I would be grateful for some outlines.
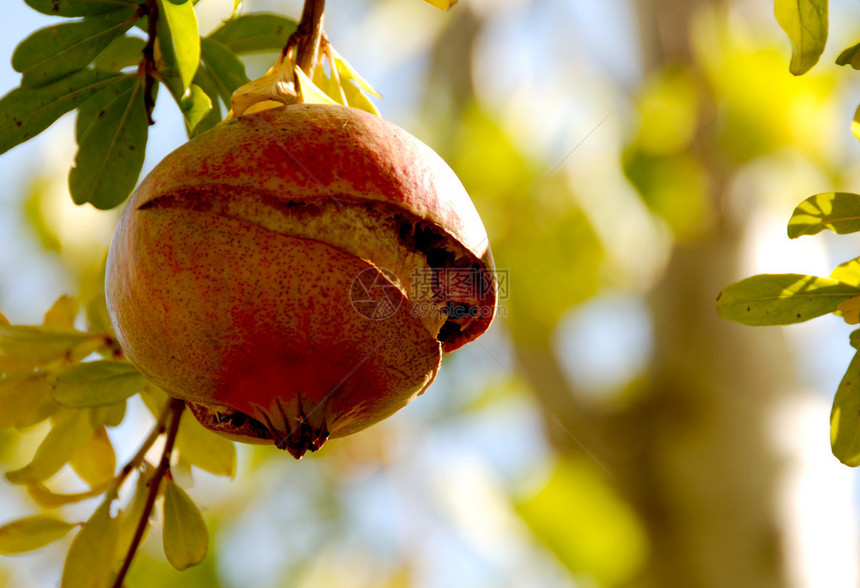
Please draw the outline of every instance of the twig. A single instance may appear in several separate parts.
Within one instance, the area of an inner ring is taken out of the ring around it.
[[[147,115],[149,125],[155,125],[152,115],[155,103],[154,94],[154,87],[155,79],[154,75],[155,67],[154,50],[157,33],[157,27],[158,13],[157,0],[146,0],[146,4],[141,8],[147,16],[147,41],[143,50],[143,59],[140,63],[139,68],[139,72],[144,76],[144,103]]]
[[[185,408],[184,400],[171,399],[169,405],[169,413],[172,417],[165,441],[165,446],[159,463],[149,483],[149,488],[145,505],[123,564],[114,581],[113,588],[121,588],[125,577],[129,569],[135,554],[141,542],[158,495],[159,488],[164,475],[170,470],[170,460],[178,430],[182,413]]]
[[[296,53],[295,62],[298,66],[308,77],[312,77],[319,53],[321,39],[323,35],[323,17],[325,0],[305,0],[302,15],[296,30],[290,37],[281,55],[285,57],[292,47],[296,47]]]

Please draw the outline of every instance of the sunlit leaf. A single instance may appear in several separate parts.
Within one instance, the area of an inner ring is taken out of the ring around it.
[[[105,426],[108,427],[116,427],[120,425],[124,418],[126,410],[126,402],[122,401],[117,403],[103,406],[93,407],[90,410],[90,421],[94,429]]]
[[[302,70],[296,66],[295,73],[299,86],[299,94],[303,103],[314,104],[326,104],[333,105],[337,104],[324,92],[314,85],[312,81],[308,78]]]
[[[343,89],[349,106],[360,109],[375,115],[379,115],[379,112],[375,106],[365,94],[350,81],[343,84]]]
[[[176,440],[176,447],[183,459],[187,460],[190,464],[216,475],[232,477],[235,473],[236,461],[236,451],[234,443],[213,433],[198,423],[196,419],[190,418],[183,420],[178,432]]]
[[[55,16],[73,17],[97,15],[117,10],[118,8],[131,7],[141,4],[142,0],[24,0],[26,4],[35,10],[44,14]]]
[[[202,55],[203,61],[217,89],[219,95],[225,104],[229,104],[233,93],[237,88],[250,81],[246,74],[244,65],[228,47],[221,43],[210,38],[203,38],[201,42]]]
[[[73,408],[109,405],[122,401],[142,390],[147,381],[129,361],[96,360],[77,364],[65,370],[58,376],[53,393],[54,399],[62,405]]]
[[[118,73],[84,69],[49,85],[38,88],[16,88],[0,99],[0,154],[39,134],[64,114],[80,105],[117,78]]]
[[[351,80],[362,90],[378,98],[382,98],[382,95],[375,90],[370,83],[365,80],[349,62],[333,49],[332,53],[339,76],[344,80]]]
[[[860,287],[860,257],[859,257],[843,263],[836,267],[831,273],[830,278],[854,286]]]
[[[182,85],[182,95],[189,87],[197,70],[200,60],[200,41],[193,3],[188,1],[178,3],[168,0],[159,0],[159,18],[158,37],[161,44],[162,52],[168,67],[176,70]]]
[[[104,427],[100,427],[93,433],[88,442],[80,447],[71,457],[69,463],[76,473],[92,488],[102,487],[113,479],[116,467],[116,458],[113,446]]]
[[[180,108],[185,118],[187,127],[190,133],[193,133],[199,123],[209,114],[212,109],[212,102],[210,98],[203,89],[196,85],[192,84],[187,95],[180,100]]]
[[[860,351],[852,360],[837,390],[831,414],[831,445],[833,453],[841,462],[852,467],[860,465]]]
[[[51,477],[59,471],[79,448],[85,445],[92,434],[92,430],[87,413],[83,411],[70,411],[55,418],[53,426],[38,448],[31,462],[22,468],[6,472],[6,477],[9,482],[16,484],[28,484],[36,482],[41,482]]]
[[[203,90],[210,99],[211,109],[208,113],[196,126],[191,135],[195,136],[212,128],[222,120],[223,116],[221,105],[219,101],[219,94],[217,86],[205,65],[201,65],[195,77],[194,84]]]
[[[37,87],[46,85],[84,68],[117,36],[122,34],[132,26],[135,15],[134,10],[121,10],[101,16],[90,18],[78,22],[59,24],[36,31],[19,44],[12,56],[12,65],[15,70],[23,73],[21,87]]]
[[[97,487],[85,492],[70,494],[61,494],[55,493],[40,483],[34,483],[27,486],[28,493],[38,505],[44,508],[55,508],[69,504],[80,502],[99,495],[105,492],[107,486]]]
[[[117,519],[112,518],[110,514],[111,497],[108,497],[99,507],[75,537],[68,552],[62,573],[61,588],[104,588],[109,586],[116,547],[118,532]]]
[[[163,530],[163,542],[164,552],[169,562],[179,571],[201,563],[205,557],[208,549],[208,533],[200,511],[187,494],[172,480],[168,478],[166,482],[164,497]]]
[[[207,38],[220,42],[236,54],[244,54],[273,51],[281,51],[286,44],[289,37],[295,30],[297,25],[295,21],[274,14],[258,13],[242,15],[226,22],[213,31]]]
[[[51,395],[52,386],[48,379],[50,374],[41,372],[16,378],[8,378],[0,381],[0,427],[26,427],[42,421],[52,415],[60,407],[54,401]]]
[[[125,551],[130,544],[140,521],[143,516],[152,478],[152,467],[145,461],[144,466],[139,473],[135,487],[134,494],[129,503],[119,516],[119,534],[117,542],[118,550]],[[147,526],[144,531],[145,535],[149,527]]]
[[[805,235],[813,235],[827,229],[839,234],[845,234],[860,231],[860,195],[851,193],[837,192],[815,194],[801,202],[795,209],[789,221],[788,228],[788,237],[795,238]]]
[[[717,300],[717,311],[722,317],[748,325],[782,325],[805,321],[837,310],[838,306],[845,301],[860,295],[860,287],[820,277],[792,274],[754,276],[729,285],[721,292]]]
[[[52,516],[44,515],[35,515],[8,523],[0,527],[0,555],[12,555],[32,551],[60,539],[66,535],[75,525]]]
[[[139,37],[121,36],[116,38],[100,53],[96,57],[93,61],[93,65],[96,69],[100,69],[106,71],[120,71],[126,68],[138,65],[143,58],[142,53],[145,45],[145,41]]]
[[[855,113],[851,125],[852,134],[858,139],[860,139],[860,105],[855,111]]]
[[[795,75],[800,75],[806,72],[818,62],[824,50],[828,34],[828,0],[775,0],[774,11],[777,21],[788,37],[792,48],[792,55],[790,65],[790,71]]]
[[[69,185],[73,200],[78,204],[89,202],[99,209],[110,209],[125,200],[135,186],[143,165],[148,132],[148,121],[142,85],[138,83],[131,91],[121,95],[108,105],[103,115],[90,124],[79,141],[79,148],[69,176]]]
[[[233,9],[230,18],[233,19],[238,17],[240,13],[242,6],[242,4],[243,0],[234,0],[233,5]]]
[[[80,305],[74,297],[64,295],[59,298],[47,312],[44,317],[44,325],[61,328],[74,329],[74,322],[78,314]]]
[[[457,3],[458,0],[424,0],[434,6],[442,10],[447,10]]]

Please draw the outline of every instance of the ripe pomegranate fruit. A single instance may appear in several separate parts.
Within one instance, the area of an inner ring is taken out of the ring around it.
[[[173,397],[185,400],[201,424],[238,441],[271,442],[298,458],[307,450],[316,450],[330,437],[347,436],[391,415],[428,387],[438,371],[442,352],[454,350],[484,333],[493,318],[497,299],[492,260],[483,223],[455,174],[430,148],[385,119],[348,107],[313,104],[293,104],[240,116],[202,134],[165,157],[142,182],[123,211],[110,247],[105,280],[108,309],[122,349],[139,370]]]

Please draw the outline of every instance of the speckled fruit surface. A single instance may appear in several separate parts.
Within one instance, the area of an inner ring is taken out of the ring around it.
[[[346,107],[322,105],[291,105],[238,117],[190,141],[166,157],[138,187],[122,214],[107,257],[106,288],[108,309],[123,350],[138,369],[170,395],[186,400],[200,423],[231,438],[251,442],[273,442],[299,458],[305,451],[318,449],[327,438],[351,434],[393,414],[430,385],[439,369],[442,352],[456,349],[487,330],[497,303],[491,256],[481,219],[453,172],[431,149],[398,127],[378,117]]]

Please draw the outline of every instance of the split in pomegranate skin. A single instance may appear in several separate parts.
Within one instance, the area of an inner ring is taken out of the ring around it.
[[[352,434],[393,414],[433,383],[444,351],[451,351],[480,336],[491,323],[497,301],[492,259],[481,220],[455,174],[431,149],[395,125],[368,113],[341,106],[296,104],[243,115],[197,137],[167,156],[141,183],[123,212],[109,251],[106,276],[107,307],[123,351],[142,373],[172,396],[187,401],[194,415],[206,427],[237,441],[273,443],[298,458],[321,447],[328,438]]]

